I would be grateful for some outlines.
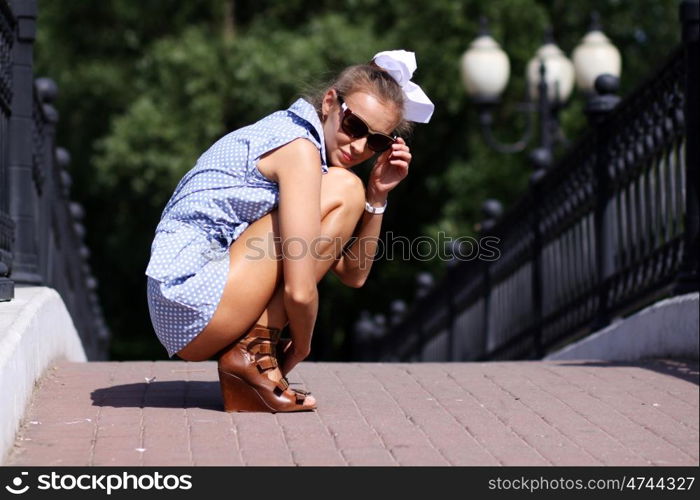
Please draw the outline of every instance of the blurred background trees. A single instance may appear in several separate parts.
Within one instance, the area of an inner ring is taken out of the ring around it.
[[[59,87],[58,143],[71,151],[74,199],[82,202],[86,210],[87,239],[105,313],[113,334],[112,359],[164,359],[165,353],[152,331],[146,305],[144,273],[155,226],[177,182],[207,148],[222,135],[287,106],[307,90],[317,87],[346,65],[366,61],[377,51],[400,48],[417,52],[419,68],[414,77],[437,106],[431,124],[417,126],[409,141],[414,155],[411,174],[392,194],[383,229],[397,236],[469,236],[481,218],[480,207],[485,198],[499,198],[507,208],[526,187],[530,171],[524,155],[504,156],[489,151],[483,142],[459,77],[459,57],[477,33],[479,15],[487,15],[494,36],[511,57],[512,76],[497,118],[503,140],[515,138],[522,123],[510,118],[525,92],[525,65],[540,44],[546,27],[552,25],[557,43],[568,55],[586,31],[591,11],[600,12],[605,33],[620,50],[623,58],[621,96],[627,94],[657,66],[678,42],[677,0],[492,0],[488,2],[473,0],[348,0],[341,2],[322,0],[180,0],[75,2],[70,0],[40,0],[36,54],[37,74],[55,79]],[[427,270],[439,276],[445,264],[438,259],[428,262],[379,260],[363,290],[347,289],[331,276],[322,281],[320,314],[314,338],[313,360],[350,359],[349,340],[360,309],[383,314],[396,297],[412,302],[417,272]],[[573,139],[584,129],[583,100],[575,98],[561,116],[567,135]],[[370,165],[355,168],[365,178]]]

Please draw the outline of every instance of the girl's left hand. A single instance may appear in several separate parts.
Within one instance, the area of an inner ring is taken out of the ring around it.
[[[399,137],[391,147],[377,158],[369,177],[368,184],[368,190],[371,190],[378,194],[386,194],[397,186],[407,175],[412,156],[409,148],[403,138]]]

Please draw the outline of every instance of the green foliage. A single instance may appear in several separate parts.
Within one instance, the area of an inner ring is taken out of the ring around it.
[[[414,78],[437,105],[430,125],[418,125],[410,142],[414,156],[410,175],[392,195],[384,229],[409,238],[443,232],[452,237],[470,235],[482,217],[480,207],[486,198],[499,198],[507,207],[526,189],[530,172],[524,155],[502,156],[486,148],[459,76],[459,57],[477,33],[479,15],[488,15],[494,36],[511,57],[512,77],[496,117],[496,133],[504,142],[516,139],[525,124],[515,111],[525,92],[524,70],[547,25],[553,22],[555,38],[568,54],[586,31],[590,10],[600,11],[606,32],[623,54],[622,95],[630,91],[666,56],[679,39],[676,0],[524,0],[462,1],[348,0],[344,2],[296,0],[188,0],[81,2],[68,0],[39,0],[39,34],[36,46],[37,73],[53,77],[60,86],[58,141],[72,153],[73,197],[84,203],[87,212],[88,244],[93,252],[92,265],[101,283],[101,299],[115,338],[113,354],[118,359],[164,357],[152,333],[145,304],[145,268],[155,225],[177,182],[211,144],[227,132],[256,121],[268,113],[284,107],[346,65],[366,61],[378,50],[403,48],[417,52],[419,68]],[[322,359],[340,358],[359,310],[365,307],[375,313],[386,312],[391,299],[412,300],[416,271],[442,272],[442,262],[379,261],[363,291],[347,289],[331,278],[324,281],[314,354]],[[581,101],[575,98],[561,116],[568,136],[574,140],[585,127]],[[357,172],[366,176],[367,165]]]

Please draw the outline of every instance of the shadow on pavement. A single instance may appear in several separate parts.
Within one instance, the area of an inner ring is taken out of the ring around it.
[[[112,407],[149,407],[172,408],[199,408],[219,411],[223,410],[223,405],[218,381],[214,382],[204,381],[154,381],[149,383],[144,382],[140,383],[118,385],[94,390],[91,394],[93,406]]]
[[[658,373],[675,377],[700,386],[699,375],[699,365],[697,360],[682,360],[660,359],[644,360],[636,362],[617,362],[595,361],[575,361],[563,362],[557,363],[561,366],[578,366],[605,367],[638,367],[652,370]]]

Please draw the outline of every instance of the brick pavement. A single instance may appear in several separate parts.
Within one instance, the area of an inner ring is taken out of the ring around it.
[[[146,466],[191,465],[600,465],[626,466],[663,465],[698,465],[698,362],[658,361],[630,364],[577,362],[428,363],[402,364],[345,363],[302,363],[289,378],[312,391],[320,404],[317,412],[290,414],[228,414],[222,411],[215,363],[157,362],[60,362],[51,366],[37,385],[12,451],[5,459],[5,465],[142,465]]]

